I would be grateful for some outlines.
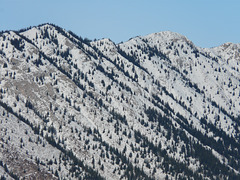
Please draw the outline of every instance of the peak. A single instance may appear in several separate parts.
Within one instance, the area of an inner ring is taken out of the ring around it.
[[[161,42],[162,43],[166,43],[180,41],[185,42],[190,45],[193,46],[195,46],[192,41],[191,41],[185,36],[175,32],[168,31],[164,31],[160,32],[149,34],[145,36],[139,37],[142,39],[148,40],[147,41],[155,44],[156,42],[157,44]]]
[[[226,48],[230,48],[229,47],[233,49],[239,49],[240,48],[240,44],[236,44],[229,42],[222,44],[221,46],[226,49]]]
[[[153,33],[143,36],[137,36],[133,38],[130,38],[129,41],[133,40],[135,41],[139,41],[146,40],[151,42],[155,42],[160,41],[162,42],[169,41],[167,42],[171,41],[175,41],[182,40],[190,42],[192,41],[189,40],[184,36],[178,33],[169,31],[163,31],[161,32]]]
[[[227,49],[232,50],[236,50],[240,49],[240,44],[236,44],[231,42],[226,42],[228,43],[225,43],[217,47],[212,48],[214,49],[218,49],[227,50]]]
[[[145,37],[149,39],[154,39],[158,38],[156,39],[169,40],[186,40],[188,39],[184,36],[178,33],[169,31],[161,31],[163,32],[153,33],[146,36]]]
[[[91,44],[95,44],[100,43],[104,44],[113,45],[115,46],[115,44],[111,39],[107,38],[103,38],[101,39],[92,41]]]
[[[49,23],[45,23],[43,24],[38,25],[38,27],[41,27],[39,28],[44,27],[50,28],[51,27],[56,27],[56,25]]]
[[[107,42],[114,43],[111,39],[107,38],[103,38],[99,40],[96,40],[102,42]]]
[[[149,34],[151,36],[156,36],[154,37],[158,36],[162,36],[168,38],[183,38],[184,36],[178,33],[170,31],[163,31],[161,32],[160,32]]]
[[[36,26],[32,26],[18,30],[19,31],[15,31],[15,32],[22,33],[26,32],[30,30],[30,31],[37,28],[38,29],[44,28],[42,29],[47,28],[45,29],[50,28],[50,29],[55,28],[61,28],[53,24],[47,23],[43,23],[45,24],[41,24]]]
[[[48,28],[53,29],[53,28],[58,29],[63,29],[63,28],[51,23],[45,23],[35,26],[24,29],[21,31],[23,32],[30,29],[36,28],[39,29],[37,28],[44,29],[46,28],[47,30]]]

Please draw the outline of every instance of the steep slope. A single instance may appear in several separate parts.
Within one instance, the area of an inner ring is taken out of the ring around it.
[[[1,151],[0,175],[7,177],[18,178],[59,179],[141,179],[188,178],[196,179],[239,178],[240,157],[239,130],[240,119],[239,88],[240,84],[239,73],[239,45],[229,44],[210,49],[197,48],[190,40],[180,34],[169,32],[162,32],[140,37],[135,37],[124,43],[116,44],[109,39],[104,39],[91,42],[52,24],[44,24],[39,26],[19,31],[11,31],[2,33],[0,37],[0,81]]]

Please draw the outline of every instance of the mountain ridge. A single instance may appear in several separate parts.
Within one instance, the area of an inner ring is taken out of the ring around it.
[[[44,24],[39,26],[29,28],[18,31],[8,31],[0,34],[0,63],[1,71],[0,76],[1,144],[0,153],[1,161],[0,172],[2,176],[10,178],[18,177],[22,178],[31,172],[41,172],[39,178],[78,179],[148,179],[187,178],[192,179],[239,178],[240,122],[239,113],[240,109],[239,98],[239,73],[238,46],[234,49],[229,45],[226,52],[220,48],[199,48],[183,36],[175,33],[165,32],[136,37],[122,43],[116,44],[109,39],[91,41],[82,38],[55,25]],[[22,159],[37,168],[32,171],[29,165],[25,165],[23,169],[19,169],[17,157],[13,164],[8,161],[16,151],[26,158]],[[16,148],[14,152],[10,147]],[[29,176],[34,178],[34,173]],[[49,153],[44,152],[49,149]]]
[[[154,35],[168,34],[166,35],[170,36],[175,34],[175,38],[174,36],[171,38],[176,39],[185,39],[193,44],[195,44],[192,41],[185,36],[179,33],[173,31],[167,30],[166,31],[162,31],[150,33],[145,35],[140,35],[133,37],[126,41],[124,42],[126,42],[130,40],[138,37],[142,37],[142,38]],[[34,26],[30,26],[26,28],[24,28],[17,30],[5,30],[0,32],[0,33],[11,32],[9,31],[17,32],[21,32],[19,33],[26,31],[30,29],[35,28],[46,26],[54,27],[56,28],[60,28],[76,37],[81,38],[83,38],[82,37],[74,33],[70,30],[67,30],[55,24],[51,23],[44,23]],[[224,44],[231,44],[235,46],[237,45],[237,47],[240,43],[237,43],[227,42],[218,46],[214,46],[209,48],[196,46],[199,48],[206,49],[211,49],[219,47],[224,46]],[[112,41],[113,42],[117,45],[123,43],[125,43],[123,42],[117,43],[111,40],[110,38],[106,37],[107,38],[103,38],[92,40],[88,39],[90,41],[96,41],[104,39],[108,39]],[[87,39],[87,37],[85,38]]]

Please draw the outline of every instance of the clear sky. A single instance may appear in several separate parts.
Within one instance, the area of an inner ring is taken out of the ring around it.
[[[139,35],[146,35],[151,33],[169,30],[184,35],[192,41],[198,46],[203,47],[212,47],[220,45],[226,42],[240,43],[240,0],[0,0],[0,31],[9,30],[16,30],[45,23],[52,23],[71,31],[84,38],[94,39],[109,38],[117,43]]]

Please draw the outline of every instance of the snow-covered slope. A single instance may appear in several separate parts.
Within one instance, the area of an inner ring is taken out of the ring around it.
[[[104,39],[93,41],[81,38],[55,25],[45,24],[39,26],[19,31],[10,31],[0,34],[0,115],[1,119],[0,144],[0,175],[7,178],[70,179],[159,179],[171,178],[175,179],[188,178],[195,179],[240,178],[240,146],[239,141],[240,107],[239,44],[227,43],[219,47],[208,49],[196,47],[192,42],[182,35],[171,32],[162,32],[133,38],[124,43],[116,44],[109,39]]]

